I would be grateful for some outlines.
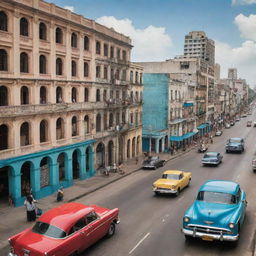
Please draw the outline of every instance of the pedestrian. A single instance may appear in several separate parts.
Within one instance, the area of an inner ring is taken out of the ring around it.
[[[63,200],[64,194],[64,190],[62,186],[58,189],[57,194],[57,201],[59,202]]]
[[[139,160],[137,156],[135,160],[136,161],[136,165],[137,165]]]
[[[36,219],[36,205],[35,207],[36,199],[35,201],[31,195],[28,195],[26,198],[26,199],[24,203],[25,207],[26,207],[27,219],[28,222],[33,221],[37,220]]]
[[[116,163],[114,163],[113,168],[113,172],[116,173],[117,171],[117,167]]]

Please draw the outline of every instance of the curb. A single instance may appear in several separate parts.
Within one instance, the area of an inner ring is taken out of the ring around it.
[[[134,173],[140,170],[142,170],[142,168],[140,167],[126,174],[122,175],[121,176],[106,183],[100,186],[82,194],[68,200],[67,202],[72,202],[90,194],[94,192],[111,184],[117,181]],[[181,156],[189,152],[195,148],[196,147],[191,147],[186,151],[179,153],[170,158],[165,161],[168,162]]]

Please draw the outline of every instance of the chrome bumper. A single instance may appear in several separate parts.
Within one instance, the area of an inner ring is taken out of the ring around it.
[[[8,256],[19,256],[16,254],[12,254],[14,253],[9,252]]]
[[[221,234],[219,235],[215,234],[211,234],[200,232],[195,231],[183,228],[182,231],[184,234],[189,236],[202,238],[206,236],[212,238],[213,240],[228,241],[237,241],[239,237],[239,235],[225,235]]]
[[[156,188],[152,190],[154,191],[152,192],[156,192],[166,194],[176,194],[177,192],[177,190],[166,189]]]

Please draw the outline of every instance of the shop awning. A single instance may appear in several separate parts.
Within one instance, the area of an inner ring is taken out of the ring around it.
[[[174,141],[178,142],[183,141],[183,136],[170,136],[170,141]]]
[[[187,139],[195,135],[196,134],[198,134],[194,132],[190,132],[188,133],[187,133],[182,136],[184,138],[182,139]]]
[[[193,105],[193,103],[184,103],[183,106],[186,107],[192,107]]]
[[[205,123],[200,125],[196,128],[199,129],[203,129],[209,126],[209,124],[207,123]]]

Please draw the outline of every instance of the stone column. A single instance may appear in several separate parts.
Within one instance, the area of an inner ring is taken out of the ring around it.
[[[160,138],[156,139],[155,148],[156,153],[159,153],[159,139]]]
[[[10,170],[9,183],[9,190],[13,200],[15,206],[19,206],[23,204],[23,200],[21,197],[21,162],[17,162],[10,165],[11,171]]]

